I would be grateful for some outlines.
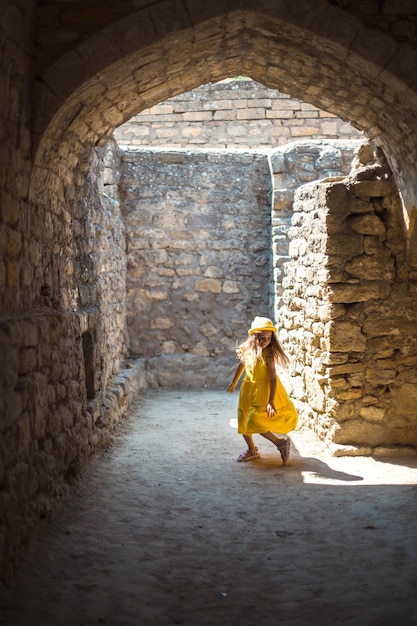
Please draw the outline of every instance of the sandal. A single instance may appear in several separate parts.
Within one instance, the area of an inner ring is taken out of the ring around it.
[[[282,460],[283,464],[285,465],[288,460],[290,452],[290,440],[288,437],[287,439],[283,439],[278,445],[277,443],[277,448],[280,453]]]
[[[237,459],[238,462],[245,462],[255,460],[260,458],[260,454],[257,447],[254,452],[249,449],[239,455]]]

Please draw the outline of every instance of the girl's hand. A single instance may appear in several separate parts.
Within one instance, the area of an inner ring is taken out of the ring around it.
[[[273,403],[268,403],[266,408],[268,416],[271,418],[275,416],[276,410]]]
[[[230,384],[227,389],[228,392],[233,393],[235,390],[235,385],[231,384]]]

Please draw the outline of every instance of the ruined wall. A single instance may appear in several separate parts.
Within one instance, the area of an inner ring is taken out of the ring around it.
[[[367,146],[358,151],[357,167],[348,178],[306,185],[296,191],[290,249],[291,260],[286,266],[283,299],[285,304],[280,313],[280,325],[284,328],[282,339],[291,355],[294,371],[292,392],[298,403],[304,420],[320,437],[345,446],[355,446],[355,454],[388,453],[390,445],[415,446],[417,442],[415,405],[416,401],[417,330],[413,322],[417,299],[415,287],[408,279],[399,197],[388,168],[376,160]]]
[[[272,252],[274,303],[274,311],[275,319],[279,318],[282,303],[283,281],[285,274],[285,265],[289,260],[289,239],[288,234],[292,224],[294,195],[296,190],[306,183],[328,177],[339,176],[348,174],[351,168],[354,151],[362,142],[353,140],[321,140],[323,141],[295,142],[269,152],[269,159],[273,182],[273,195],[271,216],[272,228]]]
[[[30,205],[27,199],[31,169],[31,142],[29,121],[30,115],[30,73],[32,46],[31,24],[33,23],[35,2],[29,0],[25,3],[3,3],[0,7],[0,130],[1,134],[0,151],[0,315],[6,315],[9,311],[20,310],[22,293],[30,290],[34,269],[30,266],[37,262],[40,254],[39,249],[32,248],[31,264],[22,265],[22,257],[27,256]],[[14,34],[9,39],[5,35],[7,30]],[[0,392],[0,410],[2,407],[2,396]]]
[[[74,303],[74,309],[85,319],[84,342],[90,342],[86,348],[91,353],[85,355],[90,361],[93,379],[88,394],[91,408],[96,418],[98,417],[109,377],[118,372],[121,361],[126,354],[125,341],[125,317],[126,273],[125,228],[121,214],[118,197],[119,167],[120,158],[115,144],[110,142],[103,148],[98,148],[92,153],[89,174],[76,209],[72,223],[75,245],[74,269],[77,297]]]
[[[200,386],[204,384],[223,385],[225,379],[231,375],[236,364],[235,347],[246,335],[248,325],[255,314],[271,315],[270,292],[271,273],[270,262],[271,232],[270,213],[271,197],[270,174],[266,156],[255,152],[237,153],[222,151],[163,151],[142,150],[124,152],[122,157],[121,200],[127,236],[127,321],[131,354],[147,357],[150,382],[162,385]]]
[[[121,200],[127,236],[128,266],[127,315],[130,353],[146,358],[147,378],[151,384],[199,386],[203,384],[221,385],[233,369],[236,343],[245,338],[246,328],[255,314],[278,316],[282,301],[284,266],[289,259],[289,239],[294,191],[308,180],[346,174],[350,171],[356,141],[319,141],[309,143],[297,142],[273,151],[239,153],[234,151],[132,150],[124,152],[121,167]]]
[[[143,111],[115,130],[115,138],[120,146],[162,146],[173,149],[189,147],[254,149],[280,146],[294,141],[328,139],[359,139],[362,135],[348,123],[327,112],[249,79],[239,79],[204,85],[174,97]]]
[[[125,237],[117,197],[117,153],[111,144],[92,153],[90,172],[81,189],[80,200],[73,209],[73,217],[65,227],[73,246],[71,263],[74,288],[71,292],[71,307],[66,310],[54,303],[51,292],[45,287],[35,305],[29,310],[0,318],[0,371],[2,386],[0,397],[0,578],[9,575],[15,562],[25,553],[32,537],[42,523],[56,513],[62,500],[69,492],[69,486],[78,475],[94,450],[107,444],[116,425],[125,413],[133,394],[146,385],[143,365],[140,361],[134,365],[123,364],[122,359],[125,353]],[[55,254],[59,259],[61,252],[57,245]],[[41,233],[41,223],[36,225]]]
[[[385,149],[406,202],[410,221],[410,262],[416,267],[412,234],[416,200],[415,15],[408,10],[408,1],[397,9],[392,2],[349,3],[351,15],[332,2],[307,2],[302,12],[296,3],[221,2],[198,4],[172,0],[169,12],[163,2],[112,0],[108,3],[17,0],[3,0],[0,4],[0,222],[0,347],[0,464],[1,532],[0,576],[4,576],[23,551],[34,527],[54,508],[86,455],[109,436],[105,423],[115,424],[126,404],[132,377],[128,370],[113,374],[118,350],[109,338],[109,355],[104,354],[107,333],[121,341],[119,331],[110,321],[98,321],[94,300],[105,285],[106,276],[100,289],[82,282],[76,255],[86,256],[84,246],[77,247],[79,208],[95,146],[104,145],[114,128],[142,110],[195,87],[243,72],[273,88],[306,100],[351,122]],[[402,350],[407,371],[395,363],[395,380],[384,387],[399,404],[411,393],[413,345],[409,340],[410,357]],[[99,418],[89,405],[96,392],[104,400]],[[93,242],[93,250],[102,244],[88,230],[88,222],[79,226]],[[379,333],[393,346],[391,321]],[[111,296],[104,305],[119,314]],[[117,268],[106,286],[117,285]],[[404,286],[408,302],[415,284]],[[383,405],[385,396],[370,395]],[[400,317],[405,320],[412,309],[411,305]],[[384,294],[378,306],[387,307]],[[89,270],[94,274],[98,258]],[[77,293],[82,283],[82,299]]]

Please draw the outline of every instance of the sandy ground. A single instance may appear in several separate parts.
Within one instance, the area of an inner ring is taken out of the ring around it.
[[[95,457],[61,514],[50,525],[28,561],[22,565],[10,587],[0,592],[0,624],[14,626],[87,626],[99,624],[114,626],[168,625],[207,626],[337,625],[341,624],[386,626],[417,624],[417,457],[377,460],[361,457],[335,458],[305,431],[292,432],[293,452],[285,468],[274,446],[260,437],[256,439],[263,458],[251,463],[236,463],[236,456],[245,449],[243,440],[228,423],[235,417],[237,395],[222,391],[152,391],[137,400],[129,418],[120,425],[111,448]]]

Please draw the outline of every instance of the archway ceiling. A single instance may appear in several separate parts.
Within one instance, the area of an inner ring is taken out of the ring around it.
[[[414,182],[414,165],[417,161],[417,72],[409,71],[417,65],[417,52],[407,44],[397,42],[387,34],[371,30],[353,16],[331,6],[324,0],[293,2],[258,2],[227,2],[200,3],[164,2],[138,11],[110,25],[67,52],[46,69],[36,82],[32,122],[37,167],[54,167],[59,177],[59,167],[76,166],[93,145],[105,141],[119,125],[144,109],[203,84],[242,74],[248,76],[270,88],[274,88],[328,111],[349,122],[382,147],[386,154],[403,195],[411,224],[413,223],[417,194],[417,186]],[[226,5],[233,8],[245,4],[246,10],[226,10]],[[164,10],[164,19],[159,19],[160,10]]]

